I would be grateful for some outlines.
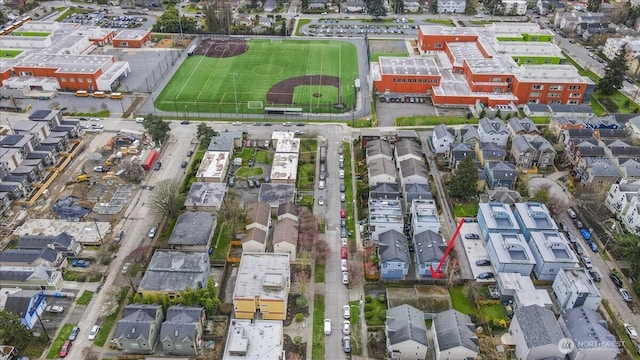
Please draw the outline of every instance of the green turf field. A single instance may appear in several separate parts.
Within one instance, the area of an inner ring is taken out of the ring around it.
[[[196,55],[187,57],[181,66],[155,101],[156,108],[164,111],[175,112],[180,115],[186,112],[198,114],[215,113],[236,113],[236,97],[237,95],[238,112],[245,114],[263,114],[258,102],[262,102],[263,107],[300,107],[307,113],[311,107],[313,113],[334,112],[342,112],[352,109],[355,101],[354,80],[358,75],[358,66],[356,48],[353,44],[344,41],[322,40],[317,41],[303,40],[285,40],[280,43],[267,40],[248,40],[249,48],[247,52],[238,56],[226,58],[214,58]],[[336,87],[317,85],[301,85],[296,88],[294,94],[294,104],[268,104],[266,97],[268,90],[277,83],[290,78],[305,75],[317,75],[340,76],[342,81],[342,101],[346,108],[341,110],[335,109],[334,104],[338,103],[339,92]]]

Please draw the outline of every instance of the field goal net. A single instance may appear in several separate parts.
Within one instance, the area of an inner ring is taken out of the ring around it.
[[[271,43],[277,43],[281,44],[282,43],[282,39],[280,38],[272,38],[271,41]]]
[[[247,108],[250,109],[263,109],[263,101],[248,101],[247,104]]]

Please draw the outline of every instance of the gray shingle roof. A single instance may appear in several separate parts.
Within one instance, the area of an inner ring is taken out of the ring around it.
[[[39,259],[45,260],[51,263],[55,263],[58,258],[59,252],[53,249],[48,248],[40,249],[10,249],[3,251],[0,255],[0,264],[4,262],[12,262],[30,264]]]
[[[519,152],[523,152],[532,151],[536,149],[531,145],[529,141],[525,136],[521,135],[514,137],[512,144]]]
[[[424,163],[413,158],[411,158],[400,162],[401,173],[403,177],[411,176],[415,175],[420,176],[426,179],[428,178],[428,172],[425,164]]]
[[[399,186],[396,184],[385,183],[381,183],[371,188],[370,193],[371,198],[378,198],[382,197],[393,198],[399,197],[400,193],[399,190]]]
[[[35,278],[40,279],[45,281],[50,280],[53,269],[49,268],[44,265],[39,265],[35,267],[27,267],[5,268],[0,272],[0,279],[13,281],[17,281],[26,282],[31,279]]]
[[[160,251],[156,250],[153,255],[149,265],[143,277],[139,286],[139,291],[182,291],[188,287],[194,289],[206,286],[210,271],[210,263],[208,254],[205,252],[194,252]]]
[[[583,128],[581,129],[569,129],[565,130],[566,133],[568,137],[572,139],[575,138],[592,138],[593,136],[593,129],[587,128]]]
[[[261,201],[257,201],[249,204],[247,211],[247,225],[255,223],[265,226],[269,226],[270,213],[271,209],[269,204]]]
[[[181,214],[178,218],[177,222],[167,244],[172,245],[208,245],[212,234],[215,221],[215,217],[211,212],[197,211],[188,211]]]
[[[536,305],[524,306],[516,308],[514,317],[518,320],[520,328],[528,348],[534,348],[546,345],[555,345],[564,337],[560,327],[552,311]]]
[[[39,235],[26,235],[21,237],[18,241],[18,248],[23,249],[41,249],[46,247],[51,244],[56,248],[63,249],[68,249],[71,245],[73,241],[73,237],[68,234],[63,232],[55,236]]]
[[[199,307],[187,307],[176,305],[168,308],[165,323],[164,321],[161,328],[160,337],[161,341],[169,340],[175,342],[190,342],[194,341],[197,335],[197,329],[203,309]]]
[[[149,340],[149,337],[151,326],[155,321],[156,315],[158,311],[162,311],[162,306],[154,304],[133,304],[125,307],[122,319],[117,322],[113,338],[116,339],[127,339],[131,340],[136,339],[144,339]]]
[[[420,263],[427,263],[441,260],[447,245],[446,242],[442,236],[430,230],[427,230],[413,235],[414,250]]]
[[[449,137],[453,140],[455,136],[455,134],[454,130],[449,128],[444,124],[440,124],[433,128],[434,135],[435,135],[437,139],[441,139]]]
[[[388,141],[378,140],[372,140],[367,142],[366,147],[366,153],[368,157],[373,156],[380,155],[384,155],[390,158],[394,155],[393,154],[390,143]]]
[[[540,134],[540,131],[533,121],[527,117],[521,119],[513,118],[509,119],[508,123],[514,133],[519,134]]]
[[[531,145],[539,151],[543,152],[545,151],[549,151],[555,153],[556,153],[555,149],[553,148],[553,144],[550,143],[547,139],[542,136],[537,136],[530,141]]]
[[[493,175],[493,179],[498,180],[513,180],[517,179],[518,175],[515,165],[508,162],[502,161],[496,162],[488,162],[487,165],[490,171]]]
[[[617,177],[621,175],[618,168],[610,164],[603,162],[597,162],[592,164],[590,168],[591,173],[596,177]]]
[[[406,139],[398,141],[395,145],[395,150],[398,157],[401,157],[407,155],[414,155],[418,157],[418,158],[422,158],[423,155],[421,147],[419,144],[412,140]]]
[[[282,218],[276,222],[275,227],[273,234],[273,245],[277,244],[281,242],[286,242],[297,246],[298,238],[298,222],[290,218]]]
[[[569,125],[585,125],[582,119],[569,117],[565,116],[553,116],[551,121],[555,121],[558,126],[563,127]]]
[[[598,129],[598,132],[601,139],[624,139],[628,137],[628,135],[624,129]]]
[[[28,311],[30,310],[29,307],[31,303],[31,299],[35,296],[42,293],[40,290],[22,290],[15,293],[8,295],[6,299],[4,310],[12,314],[16,315],[20,318],[24,318]]]
[[[267,232],[257,227],[253,227],[247,231],[243,236],[241,241],[242,243],[246,243],[251,241],[255,241],[262,244],[266,244],[267,238]]]
[[[466,125],[460,130],[461,138],[463,143],[469,143],[473,141],[480,141],[480,136],[476,127],[471,125]]]
[[[392,308],[387,311],[386,324],[386,328],[389,344],[393,345],[407,341],[414,341],[423,345],[428,346],[427,335],[427,331],[423,312],[409,305],[404,304]]]
[[[490,119],[485,117],[485,118],[480,119],[479,123],[479,127],[481,127],[485,133],[490,134],[507,134],[508,132],[507,126],[505,124],[502,120],[498,118]]]
[[[401,233],[395,230],[388,230],[388,231],[381,233],[378,238],[379,245],[378,250],[380,262],[397,261],[401,261],[406,263],[410,262],[410,256],[407,242],[405,236]]]
[[[627,178],[628,177],[640,177],[640,162],[637,161],[633,159],[630,159],[625,161],[622,165],[625,169]]]
[[[565,335],[571,338],[578,349],[583,350],[594,348],[600,349],[604,348],[614,353],[618,354],[619,350],[616,344],[616,337],[608,330],[608,326],[605,320],[595,311],[582,307],[577,307],[566,310],[563,310],[560,315],[566,327],[568,333]]]
[[[396,178],[398,177],[397,170],[394,163],[390,160],[386,158],[382,158],[380,159],[376,159],[372,160],[369,164],[369,170],[370,178],[377,175],[388,175]]]
[[[277,215],[279,217],[286,214],[290,214],[293,215],[297,217],[298,215],[298,210],[299,212],[298,206],[291,202],[287,202],[283,203],[278,206]]]
[[[479,146],[485,160],[488,159],[504,159],[506,156],[506,151],[503,147],[492,142],[482,142]]]
[[[473,331],[474,326],[469,317],[455,310],[447,310],[436,314],[433,320],[434,335],[437,339],[440,351],[451,349],[461,346],[476,352],[480,351],[477,344],[477,338]]]

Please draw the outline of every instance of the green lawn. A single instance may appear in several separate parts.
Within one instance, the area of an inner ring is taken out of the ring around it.
[[[467,203],[463,204],[455,204],[454,206],[455,216],[458,217],[475,217],[477,214],[478,208],[478,204],[476,203]]]
[[[495,304],[493,305],[483,305],[480,307],[480,311],[487,321],[498,320],[503,320],[507,321],[507,316],[504,307],[500,304]]]
[[[80,305],[88,305],[90,302],[94,294],[94,292],[86,290],[81,294],[81,295],[76,301],[77,304]]]
[[[359,300],[355,300],[350,302],[349,303],[351,310],[350,321],[352,334],[361,334],[360,313]],[[361,336],[352,336],[352,342],[351,346],[353,355],[362,355],[362,347]]]
[[[351,149],[348,143],[342,143],[344,162],[344,169],[345,199],[345,204],[342,206],[346,208],[347,220],[347,231],[354,234],[357,220],[354,216],[354,204],[353,202],[355,194],[353,192],[353,174],[351,159]],[[356,245],[355,237],[352,236],[349,238],[350,250],[354,250]]]
[[[311,23],[313,21],[310,19],[299,19],[297,23],[297,26],[295,32],[296,36],[301,36],[303,35],[301,31],[302,31],[302,27]]]
[[[60,330],[57,337],[55,339],[52,344],[46,357],[48,359],[55,359],[59,358],[59,354],[62,347],[65,341],[67,341],[72,329],[76,325],[70,324],[64,324]]]
[[[20,50],[4,49],[0,49],[0,58],[14,58],[20,54],[23,52]]]
[[[116,322],[118,317],[119,309],[120,311],[120,306],[118,306],[118,310],[113,314],[106,317],[100,326],[100,330],[98,333],[94,342],[95,345],[101,347],[105,344],[108,338],[112,328]]]
[[[273,157],[272,157],[270,152],[266,150],[258,150],[256,153],[255,160],[257,163],[268,164],[272,164],[273,160]]]
[[[410,55],[406,52],[387,52],[385,53],[372,53],[370,57],[370,61],[373,62],[378,62],[379,58],[382,57],[407,57]]]
[[[409,117],[400,117],[395,119],[396,126],[435,126],[441,124],[451,125],[470,124],[477,124],[479,120],[474,118],[470,119],[465,118],[461,117],[448,117],[426,116],[413,116]]]
[[[377,297],[372,297],[371,303],[365,303],[365,309],[366,324],[369,326],[380,326],[385,324],[385,320],[380,317],[380,313],[387,310],[385,302],[380,302]]]
[[[238,153],[237,152],[234,156],[234,158],[242,158],[243,160],[243,165],[249,164],[248,163],[249,159],[251,159],[253,155],[254,151],[254,149],[252,148],[244,148],[243,150]]]
[[[15,31],[11,33],[11,36],[15,36],[34,37],[45,37],[50,35],[50,33],[49,32],[29,31]]]
[[[452,20],[444,19],[422,19],[423,22],[432,23],[447,26],[451,27],[455,26],[454,22]]]
[[[313,322],[312,360],[324,360],[324,343],[325,339],[324,330],[324,315],[325,309],[324,300],[324,296],[319,294],[315,294],[314,297]],[[338,326],[337,322],[334,326],[334,327]]]
[[[298,189],[304,189],[308,190],[313,189],[314,183],[309,176],[315,176],[315,164],[311,163],[306,163],[299,166],[298,173]]]
[[[214,259],[225,260],[226,258],[229,246],[232,239],[231,235],[226,223],[220,223],[216,228],[212,242],[213,242],[215,246],[215,250],[213,255]]]
[[[259,167],[240,167],[235,173],[234,175],[239,178],[246,178],[258,176],[263,174],[263,169]]]
[[[325,267],[324,265],[317,262],[315,263],[314,276],[314,282],[317,283],[323,283],[325,280]]]
[[[450,289],[450,295],[453,309],[454,309],[468,315],[476,313],[476,310],[474,306],[471,302],[467,297],[463,286],[456,286]]]
[[[353,93],[353,81],[358,75],[358,68],[356,48],[353,44],[344,41],[324,40],[315,41],[305,40],[285,40],[278,44],[270,40],[254,39],[248,41],[249,48],[247,52],[238,56],[223,58],[214,58],[196,55],[186,58],[180,67],[155,101],[155,106],[164,111],[187,111],[199,113],[234,113],[237,100],[242,113],[262,114],[263,109],[249,109],[247,101],[262,101],[264,106],[290,106],[301,107],[306,112],[311,107],[314,113],[346,111],[333,108],[338,99],[338,91],[335,87],[328,88],[326,84],[316,83],[309,84],[303,83],[296,87],[295,91],[297,102],[290,104],[268,104],[266,95],[272,86],[290,78],[311,75],[340,76],[343,98],[347,110],[351,108],[355,100]]]

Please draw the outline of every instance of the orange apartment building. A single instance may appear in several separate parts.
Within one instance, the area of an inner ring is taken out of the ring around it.
[[[521,33],[543,32],[534,24],[511,24],[507,27],[495,24],[485,28],[448,28],[437,26],[420,26],[417,43],[421,56],[405,58],[380,57],[378,62],[372,64],[372,77],[375,91],[380,94],[427,94],[435,105],[448,106],[474,105],[477,100],[489,106],[516,104],[577,104],[587,101],[595,86],[591,80],[580,75],[572,65],[546,63],[545,58],[559,57],[561,53],[555,44],[527,41],[504,41],[499,39],[513,40]],[[519,65],[515,57],[534,58],[540,65]]]

